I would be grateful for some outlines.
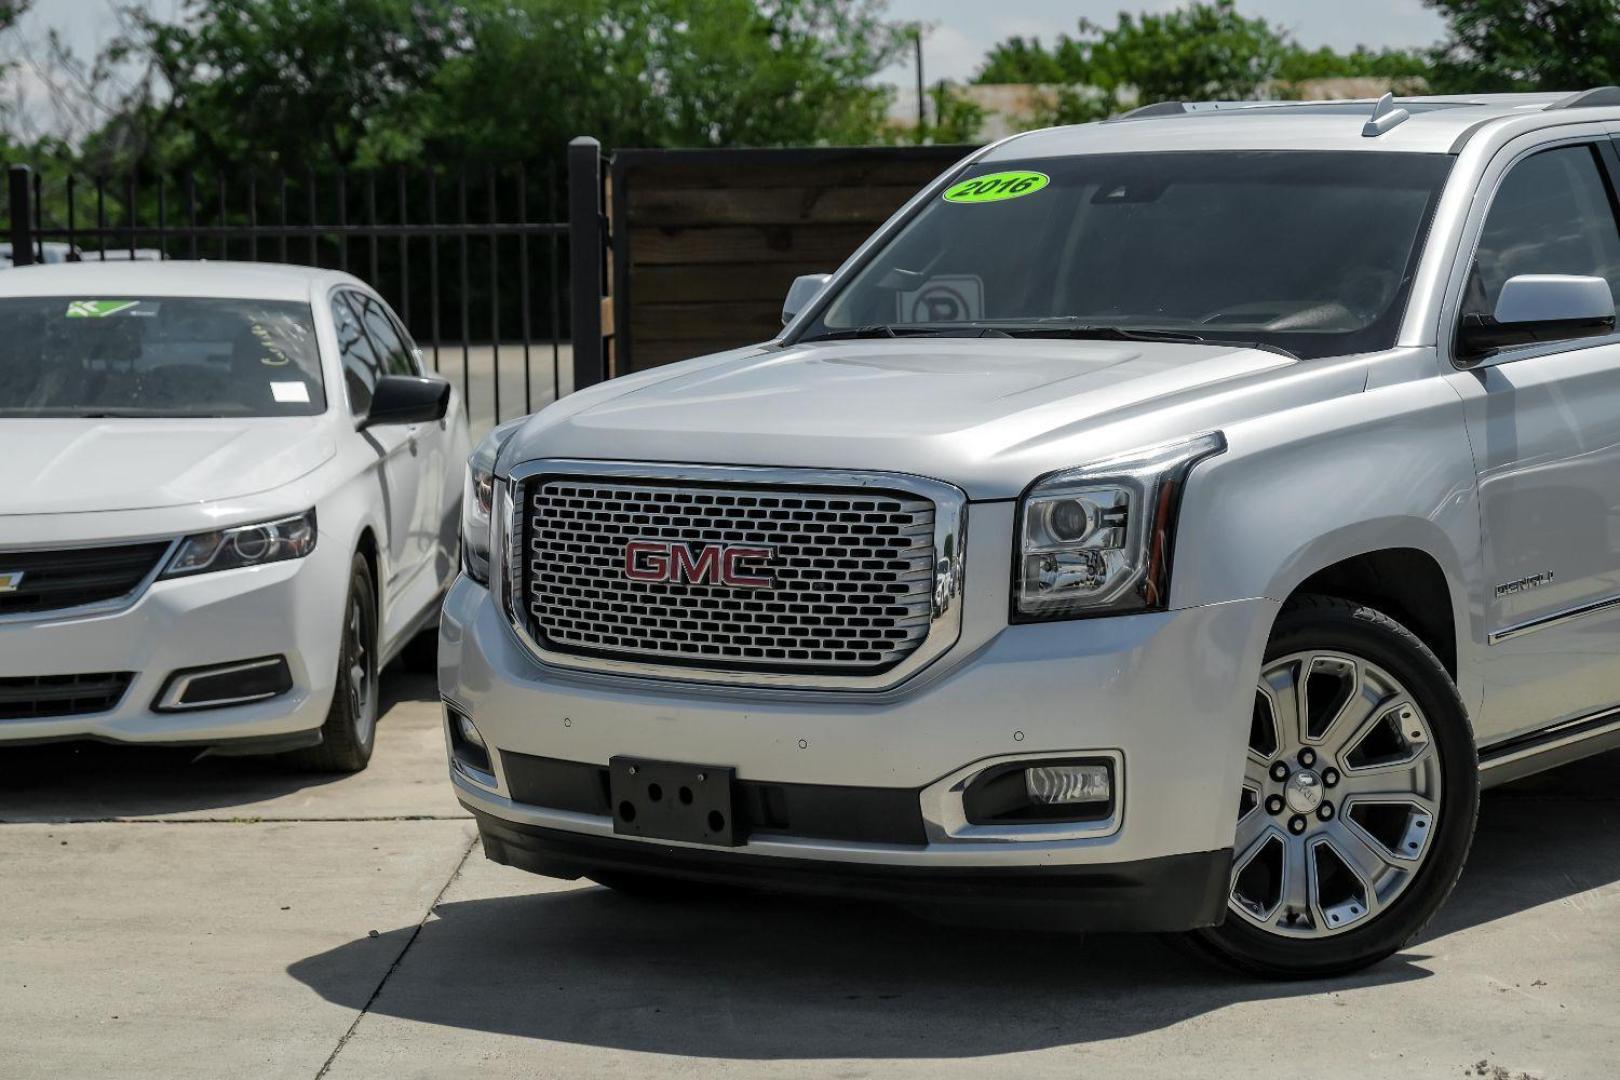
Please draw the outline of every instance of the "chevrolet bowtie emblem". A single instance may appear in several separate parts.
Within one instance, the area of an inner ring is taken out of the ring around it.
[[[25,576],[24,572],[20,571],[13,572],[0,572],[0,594],[14,592],[20,588]]]

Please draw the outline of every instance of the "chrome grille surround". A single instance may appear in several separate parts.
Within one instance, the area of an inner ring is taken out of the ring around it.
[[[524,645],[546,664],[577,670],[692,682],[790,689],[888,689],[916,673],[955,643],[958,636],[967,503],[961,490],[938,481],[891,473],[549,459],[520,464],[503,485],[510,504],[501,577],[505,610]],[[633,538],[688,543],[764,544],[782,549],[771,589],[737,589],[714,585],[632,582],[623,575],[623,546]],[[583,515],[591,515],[590,528],[565,536]],[[536,508],[550,516],[534,536]]]
[[[126,589],[114,595],[80,595],[65,603],[17,609],[8,604],[0,604],[0,624],[47,622],[118,613],[133,605],[157,579],[168,565],[183,538],[160,538],[156,539],[59,542],[27,545],[0,545],[0,573],[19,568],[29,575],[37,573],[29,563],[38,559],[84,560],[84,574],[93,575],[108,568],[98,557],[108,556],[106,562],[137,560],[139,573],[125,572],[115,588]],[[25,576],[22,591],[27,593],[38,582],[38,578]],[[68,581],[57,580],[54,585],[71,589],[75,584],[70,573]]]

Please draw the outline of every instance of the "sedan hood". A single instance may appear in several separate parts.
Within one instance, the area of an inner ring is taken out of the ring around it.
[[[1015,495],[1048,461],[1069,464],[1074,441],[1104,424],[1128,418],[1150,402],[1156,407],[1229,383],[1298,363],[1282,354],[1228,345],[1011,339],[916,338],[767,347],[695,360],[601,385],[544,410],[509,444],[501,462],[550,457],[797,466],[910,472],[958,483],[980,498]],[[1154,436],[1143,426],[1139,446]]]
[[[319,417],[236,419],[0,419],[0,516],[150,509],[243,497],[284,485],[314,470],[335,454],[336,442],[321,431]]]

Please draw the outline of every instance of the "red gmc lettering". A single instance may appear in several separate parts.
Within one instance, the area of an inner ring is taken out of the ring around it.
[[[721,580],[723,584],[733,587],[746,588],[770,588],[774,583],[771,577],[744,574],[736,565],[742,560],[760,560],[769,559],[774,553],[772,549],[760,547],[731,547],[724,550],[721,562]]]
[[[625,575],[631,579],[652,582],[661,582],[669,579],[669,544],[652,541],[630,541],[625,548]]]
[[[636,540],[626,542],[624,572],[629,579],[650,582],[681,582],[743,588],[771,588],[775,583],[770,576],[750,572],[740,563],[770,559],[775,554],[772,548],[710,544],[693,549],[684,544],[650,540]]]

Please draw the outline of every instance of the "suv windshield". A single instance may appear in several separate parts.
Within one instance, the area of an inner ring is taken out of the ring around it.
[[[1449,155],[1354,151],[1219,151],[1111,154],[976,163],[915,214],[864,266],[799,339],[974,332],[1020,336],[1161,338],[1260,343],[1312,358],[1391,347],[1430,214],[1452,163]]]
[[[325,398],[311,309],[307,303],[238,299],[99,297],[53,297],[0,299],[0,417],[264,417],[323,413]]]

